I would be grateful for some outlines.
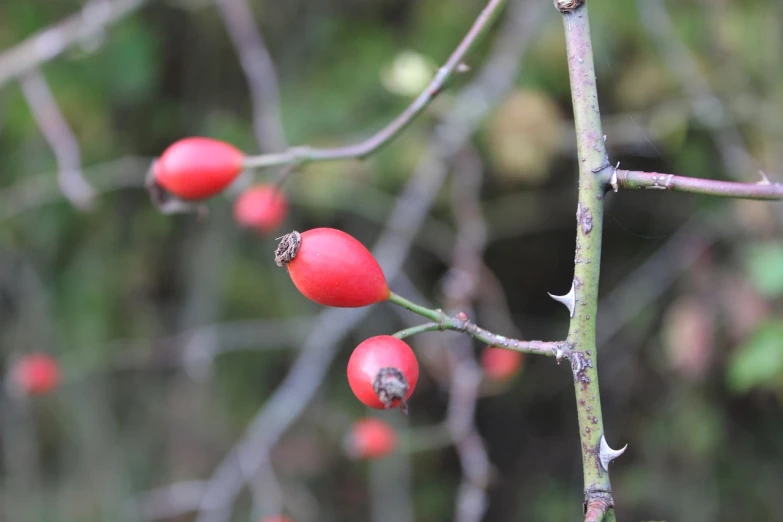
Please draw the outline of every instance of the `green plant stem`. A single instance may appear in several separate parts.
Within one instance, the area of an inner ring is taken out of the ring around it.
[[[419,333],[450,330],[464,333],[492,347],[504,348],[519,352],[555,357],[559,360],[570,356],[570,345],[565,341],[527,341],[504,337],[481,328],[474,323],[463,313],[453,317],[438,309],[431,309],[412,302],[392,292],[389,298],[390,302],[428,319],[432,322],[405,329],[395,333],[394,337],[402,339]]]
[[[364,158],[378,150],[398,135],[419,115],[423,112],[459,70],[460,66],[467,55],[488,31],[508,0],[489,0],[466,35],[443,66],[439,69],[431,82],[415,100],[398,116],[385,127],[370,137],[356,144],[333,148],[317,148],[305,146],[293,147],[281,153],[268,154],[246,157],[244,164],[245,168],[260,168],[287,165],[302,165],[309,162],[360,158]]]
[[[584,474],[585,505],[593,506],[601,499],[605,507],[596,520],[605,519],[605,514],[612,510],[613,502],[609,474],[603,467],[600,457],[600,444],[604,431],[598,380],[595,333],[600,270],[603,215],[603,198],[613,169],[609,164],[605,149],[599,109],[587,6],[583,4],[571,12],[563,12],[563,18],[576,131],[579,166],[579,185],[574,280],[575,310],[569,327],[568,340],[573,345],[573,352],[570,359],[574,378]]]

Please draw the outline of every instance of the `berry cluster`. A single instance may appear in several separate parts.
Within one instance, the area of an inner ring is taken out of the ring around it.
[[[356,239],[345,232],[330,228],[317,228],[300,233],[295,231],[283,236],[275,252],[275,260],[278,266],[286,268],[295,286],[304,296],[321,305],[336,307],[361,307],[389,300],[398,304],[405,300],[391,293],[382,269],[369,250]],[[222,192],[236,180],[246,165],[252,164],[244,154],[230,144],[207,138],[194,137],[180,140],[169,147],[153,165],[148,185],[154,200],[190,202],[206,199]],[[400,408],[405,414],[408,401],[416,386],[419,375],[418,361],[411,347],[400,339],[410,334],[403,331],[394,336],[382,335],[367,339],[355,348],[348,362],[347,375],[351,390],[362,403],[374,409]],[[257,185],[243,192],[235,201],[234,218],[240,226],[266,233],[275,229],[285,220],[288,205],[284,193],[275,185]],[[356,424],[351,437],[353,448],[349,453],[362,458],[376,457],[389,453],[394,447],[396,439],[390,427],[372,418]],[[490,380],[505,381],[518,372],[523,362],[523,354],[514,351],[488,347],[480,357],[485,374]]]

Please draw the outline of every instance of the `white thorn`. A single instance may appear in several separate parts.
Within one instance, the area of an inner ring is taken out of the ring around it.
[[[767,176],[763,171],[759,170],[759,175],[760,173],[762,180],[757,184],[762,185],[771,185],[770,181]]]
[[[618,162],[614,168],[613,171],[612,175],[610,179],[610,184],[613,190],[613,192],[617,193],[619,189],[618,181],[617,170],[620,164],[620,162]]]
[[[568,308],[570,317],[573,318],[575,310],[575,293],[574,284],[572,281],[572,285],[570,291],[566,294],[561,296],[552,294],[548,292],[548,295],[553,299],[563,304]]]
[[[604,470],[608,472],[608,467],[609,463],[623,454],[626,450],[628,446],[627,443],[623,448],[616,450],[612,449],[608,444],[605,438],[602,434],[600,445],[599,453],[601,465]]]

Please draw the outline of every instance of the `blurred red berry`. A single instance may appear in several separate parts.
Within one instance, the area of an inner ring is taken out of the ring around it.
[[[376,459],[385,457],[394,451],[397,445],[397,435],[393,428],[385,422],[379,419],[367,417],[363,419],[357,420],[353,425],[346,439],[345,446],[346,451],[351,458],[360,459]]]
[[[284,515],[274,515],[276,516],[272,516],[266,517],[260,520],[260,522],[292,522],[294,521],[290,518]]]
[[[198,200],[214,196],[226,188],[242,171],[245,154],[228,143],[208,138],[198,137],[181,139],[168,147],[153,165],[153,174],[155,183],[181,200]]]
[[[60,381],[60,370],[58,362],[48,354],[40,353],[26,355],[18,360],[11,369],[11,378],[13,383],[19,391],[27,395],[40,395],[47,394],[59,385]]]
[[[481,364],[485,375],[490,379],[500,381],[507,380],[516,374],[520,369],[524,360],[524,354],[516,351],[506,349],[489,347],[484,350],[481,355]]]
[[[276,229],[284,220],[287,214],[288,206],[285,194],[272,185],[259,185],[249,189],[241,194],[237,199],[234,206],[234,218],[241,227],[252,228],[265,233]]]
[[[381,267],[366,247],[347,233],[332,228],[316,228],[302,233],[294,232],[283,237],[275,253],[278,266],[286,266],[295,286],[303,295],[319,304],[336,307],[358,307],[370,305],[388,299],[390,292]]]
[[[419,375],[419,368],[416,356],[408,344],[392,336],[383,335],[369,338],[355,348],[348,362],[347,373],[349,384],[356,397],[367,406],[377,409],[385,409],[401,406],[402,412],[406,412],[406,401],[414,391]]]

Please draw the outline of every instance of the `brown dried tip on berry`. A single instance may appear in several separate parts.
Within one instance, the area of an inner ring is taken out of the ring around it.
[[[278,267],[283,267],[293,260],[296,256],[299,250],[301,243],[301,233],[294,231],[279,238],[281,240],[275,251],[275,261]]]
[[[577,8],[585,2],[585,0],[554,0],[554,4],[556,8],[560,11],[564,13],[571,13]]]
[[[396,399],[399,401],[401,412],[406,416],[408,411],[405,399],[409,389],[409,384],[403,373],[399,369],[391,367],[386,367],[379,370],[373,382],[373,389],[378,398],[388,410]]]

